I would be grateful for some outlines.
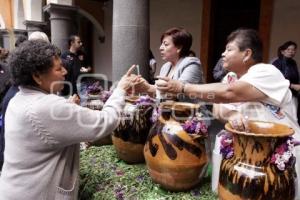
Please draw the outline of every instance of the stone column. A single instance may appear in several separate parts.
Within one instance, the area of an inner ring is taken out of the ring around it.
[[[25,22],[24,20],[24,23],[26,27],[28,35],[29,36],[32,32],[37,31],[43,31],[43,29],[46,25],[47,24],[46,22],[34,21],[30,20],[26,20]]]
[[[6,29],[1,29],[0,32],[2,42],[1,40],[1,46],[6,49],[10,49],[10,39],[11,41],[10,32]]]
[[[2,37],[2,43],[3,47],[10,50],[14,49],[15,45],[14,47],[15,42],[21,34],[22,35],[27,35],[27,31],[26,30],[18,29],[13,29],[13,31],[11,31],[7,29],[2,29],[0,30],[0,34]]]
[[[73,6],[66,5],[52,4],[50,3],[44,7],[44,11],[48,12],[50,15],[51,37],[51,43],[55,45],[60,48],[63,52],[67,50],[68,48],[68,40],[69,36],[75,33],[76,26],[75,25],[75,21],[74,19],[77,12],[77,7]]]
[[[149,63],[148,53],[149,51],[149,0],[113,0],[113,26],[112,49],[112,77],[113,81],[119,80],[121,76],[125,73],[132,64],[138,64],[140,67],[140,72],[147,80],[149,76],[148,62]]]

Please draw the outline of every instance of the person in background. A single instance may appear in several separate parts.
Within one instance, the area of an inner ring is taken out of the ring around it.
[[[50,43],[48,36],[43,32],[39,31],[35,31],[33,32],[29,35],[28,40],[42,40],[47,42]]]
[[[194,51],[190,50],[189,52],[189,56],[192,57],[196,57],[196,53]]]
[[[3,64],[7,63],[7,59],[9,55],[9,50],[8,50],[4,48],[0,47],[0,62],[5,63]]]
[[[20,35],[15,42],[15,47],[17,47],[21,44],[28,39],[27,36],[23,35]]]
[[[298,118],[299,121],[300,116],[297,116],[298,100],[298,93],[300,90],[299,78],[298,67],[296,61],[293,59],[296,53],[297,48],[297,44],[295,42],[291,41],[287,41],[279,47],[277,52],[278,58],[272,62],[273,65],[278,68],[286,79],[290,81],[290,88],[292,92],[293,96],[293,103],[294,107],[292,115]]]
[[[223,66],[223,62],[222,58],[220,58],[215,66],[213,70],[213,76],[215,81],[217,82],[221,82],[228,72]]]
[[[79,80],[76,81],[80,84],[77,84],[78,94],[80,96],[81,102],[82,103],[84,104],[86,100],[87,91],[87,87],[92,84],[93,84],[94,81],[92,77],[79,77]],[[86,53],[82,50],[84,49],[80,49],[77,53],[79,59],[81,64],[80,73],[82,75],[84,75],[92,72],[92,67],[91,67],[89,62],[88,61]]]
[[[68,40],[69,50],[65,52],[60,56],[63,60],[66,69],[68,73],[66,77],[66,81],[67,81],[71,84],[69,85],[65,85],[64,90],[63,88],[62,94],[63,96],[67,96],[75,94],[77,94],[77,80],[80,74],[81,64],[81,62],[78,56],[78,52],[80,51],[82,47],[82,43],[81,38],[77,35],[71,35]]]
[[[90,73],[92,71],[92,67],[90,65],[86,57],[86,53],[82,50],[79,50],[77,53],[79,61],[80,59],[81,65],[80,72],[83,73]]]
[[[203,82],[203,72],[199,58],[193,57],[189,57],[190,50],[192,43],[192,35],[184,29],[175,27],[169,29],[162,34],[161,39],[161,45],[159,49],[161,54],[162,59],[167,62],[162,66],[159,75],[162,77],[167,77],[171,79],[178,80],[183,84],[187,83],[191,83],[198,84]],[[154,96],[156,92],[156,86],[150,84],[144,79],[139,85],[135,85],[135,92],[140,93],[146,93]],[[184,97],[180,97],[175,100],[184,101],[195,101]]]
[[[12,84],[9,88],[5,94],[4,98],[3,96],[3,101],[1,101],[1,107],[2,107],[1,111],[2,121],[2,125],[3,125],[0,131],[0,172],[2,167],[4,159],[3,155],[5,146],[5,137],[4,139],[5,131],[5,123],[4,118],[5,120],[5,115],[7,108],[8,105],[10,101],[15,95],[19,90],[18,86],[14,84]],[[46,34],[42,32],[36,31],[38,32],[34,32],[30,35],[29,40],[42,40],[48,42],[49,42],[49,40]],[[15,47],[18,48],[21,44],[25,42],[26,36],[22,37],[20,37],[16,40]]]
[[[3,108],[2,104],[4,97],[8,90],[10,86],[10,76],[8,66],[7,64],[0,62],[0,113],[1,111],[0,118],[0,134],[1,132],[0,139],[0,172],[2,167],[3,162],[3,158],[2,143],[3,139],[2,131],[4,131],[4,119],[3,112],[5,108]]]
[[[1,199],[21,199],[25,200],[40,199],[54,200],[63,199],[77,199],[79,182],[79,143],[102,138],[109,134],[117,127],[121,116],[121,112],[125,105],[125,93],[138,78],[129,75],[135,66],[131,67],[128,74],[124,75],[101,111],[96,111],[76,105],[80,101],[75,94],[70,100],[56,95],[64,86],[63,82],[67,72],[62,64],[59,49],[48,42],[39,40],[35,41],[26,41],[11,54],[9,61],[9,65],[12,71],[12,77],[15,84],[19,86],[20,90],[10,102],[7,108],[5,130],[6,141],[4,163],[0,179],[0,193]]]
[[[234,72],[237,76],[237,80],[229,84],[225,83],[199,84],[184,84],[177,80],[171,79],[168,77],[157,77],[164,80],[157,85],[157,89],[163,92],[170,92],[176,94],[182,93],[195,96],[201,100],[214,103],[215,112],[215,116],[223,120],[228,120],[235,129],[242,131],[247,130],[247,121],[252,120],[256,120],[274,122],[284,124],[294,129],[296,133],[292,136],[297,140],[300,140],[300,129],[295,118],[291,116],[292,104],[292,94],[289,88],[290,84],[278,69],[272,65],[262,63],[262,42],[256,30],[248,29],[238,29],[230,34],[227,39],[227,43],[226,48],[222,55],[223,67],[229,71]],[[296,163],[295,166],[298,177],[300,172],[300,145],[295,148]],[[300,191],[300,183],[296,190]],[[296,197],[300,197],[299,193]]]
[[[10,79],[10,75],[8,66],[7,62],[7,58],[9,53],[9,51],[5,49],[0,47],[0,113],[1,111],[0,116],[0,171],[1,171],[3,163],[3,145],[4,137],[2,133],[4,130],[4,119],[3,112],[5,109],[2,104],[3,104],[4,99],[5,95],[9,89],[11,84]]]

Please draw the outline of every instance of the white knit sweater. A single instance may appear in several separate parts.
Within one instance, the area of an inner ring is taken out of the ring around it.
[[[78,187],[79,159],[79,142],[86,141],[91,141],[105,136],[112,132],[117,126],[120,116],[120,111],[124,106],[124,101],[125,91],[116,89],[101,111],[96,111],[81,107],[61,97],[51,94],[46,94],[36,90],[21,87],[19,92],[10,102],[6,113],[5,124],[5,141],[4,164],[0,180],[0,198],[3,200],[31,200],[35,199],[44,200],[77,199]]]

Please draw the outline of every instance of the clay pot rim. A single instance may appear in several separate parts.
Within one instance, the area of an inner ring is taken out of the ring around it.
[[[271,125],[276,125],[280,127],[280,126],[285,129],[285,133],[272,133],[274,134],[268,133],[256,133],[250,132],[240,131],[233,129],[229,123],[226,123],[225,125],[225,129],[230,132],[232,133],[249,136],[264,137],[285,137],[290,136],[294,134],[294,130],[290,127],[284,124],[271,122],[263,121],[250,120],[249,123],[250,127],[252,123],[253,124],[258,124],[267,126],[269,123],[269,127]]]
[[[126,96],[125,101],[131,103],[135,103],[139,98],[139,96],[129,96],[131,97],[127,97]]]
[[[132,95],[130,96],[126,96],[125,98],[125,102],[134,104],[135,103],[139,100],[141,96],[145,96],[143,95],[138,96],[140,95]],[[154,99],[152,98],[150,97],[150,99]]]
[[[197,109],[201,106],[199,104],[184,102],[167,101],[160,103],[160,107],[164,109],[164,108],[168,108],[172,110],[178,110],[193,109]]]
[[[87,94],[87,97],[92,100],[96,100],[100,99],[101,94]]]

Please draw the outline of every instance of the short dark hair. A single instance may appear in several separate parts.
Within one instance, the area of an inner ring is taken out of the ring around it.
[[[277,53],[278,57],[281,58],[284,56],[282,54],[281,51],[285,50],[290,46],[295,46],[295,49],[297,49],[297,44],[295,42],[291,41],[288,41],[284,43],[278,48]]]
[[[81,38],[77,35],[71,35],[68,40],[68,46],[70,47],[72,42],[74,42],[76,38],[77,37]]]
[[[248,48],[252,50],[252,58],[257,62],[262,62],[263,59],[262,55],[263,53],[263,49],[262,42],[259,36],[257,31],[253,29],[249,29],[241,28],[232,32],[227,38],[227,42],[231,42],[236,39],[240,51],[243,51]]]
[[[19,45],[28,39],[27,36],[26,36],[22,34],[22,35],[19,36],[15,42],[15,47],[21,46]]]
[[[48,72],[52,67],[54,58],[59,58],[60,52],[58,48],[51,44],[47,42],[40,40],[33,41],[26,41],[21,44],[10,56],[8,62],[12,76],[12,81],[13,79],[14,84],[18,85],[27,86],[36,86],[36,83],[32,77],[32,75],[37,74],[42,74]]]
[[[183,57],[188,56],[189,54],[192,43],[192,36],[189,32],[182,28],[181,28],[173,27],[175,28],[171,28],[164,32],[161,37],[161,43],[166,36],[171,36],[172,40],[174,44],[177,48],[181,48],[180,55],[178,56]]]

